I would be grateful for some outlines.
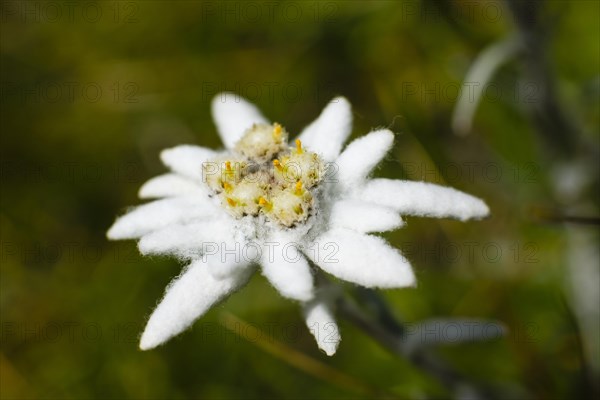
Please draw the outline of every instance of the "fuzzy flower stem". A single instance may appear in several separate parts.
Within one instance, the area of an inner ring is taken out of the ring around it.
[[[410,361],[413,365],[438,379],[456,398],[460,397],[459,391],[464,393],[466,389],[476,399],[495,399],[490,389],[477,386],[433,355],[431,352],[422,350],[410,351],[404,344],[402,334],[405,330],[401,323],[389,319],[391,315],[384,300],[374,291],[362,288],[377,305],[379,316],[384,318],[378,320],[369,316],[354,302],[346,297],[340,296],[336,302],[339,315],[360,329],[381,345],[393,353]]]
[[[406,331],[405,326],[394,317],[385,300],[375,290],[358,287],[354,291],[355,297],[363,304],[362,309],[356,302],[345,295],[343,290],[330,290],[334,293],[337,293],[336,304],[338,315],[357,327],[389,351],[409,361],[416,367],[435,377],[457,398],[461,397],[460,393],[469,392],[472,398],[480,400],[498,398],[490,389],[476,385],[434,356],[431,351],[422,349],[414,350],[407,346],[404,335]],[[327,276],[314,267],[316,283],[320,286],[326,287],[334,285]],[[364,309],[368,309],[376,318],[369,315]]]

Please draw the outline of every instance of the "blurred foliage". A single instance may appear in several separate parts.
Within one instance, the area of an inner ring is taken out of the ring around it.
[[[7,398],[369,398],[383,396],[403,398],[448,397],[441,384],[403,359],[393,356],[350,324],[340,320],[343,340],[335,358],[320,354],[304,324],[297,305],[281,298],[258,274],[246,288],[210,312],[189,331],[155,351],[139,352],[136,343],[147,316],[181,266],[175,260],[139,257],[134,242],[107,242],[105,231],[125,206],[138,204],[137,189],[147,179],[165,170],[157,158],[160,149],[184,143],[220,146],[208,109],[212,96],[223,89],[237,92],[253,101],[269,116],[295,133],[312,120],[332,96],[342,93],[354,105],[356,137],[376,126],[387,126],[398,133],[395,147],[376,175],[444,183],[486,199],[493,216],[485,221],[468,223],[410,218],[406,229],[383,235],[410,257],[419,279],[419,288],[383,292],[396,316],[410,323],[433,317],[474,317],[501,320],[510,330],[504,339],[441,348],[440,354],[469,377],[518,398],[572,398],[589,393],[591,353],[582,350],[580,330],[573,314],[567,262],[567,228],[597,235],[597,226],[568,226],[536,219],[535,209],[561,210],[570,205],[557,198],[553,188],[554,163],[527,112],[540,99],[528,91],[520,60],[512,60],[492,78],[497,91],[486,91],[469,136],[459,137],[452,132],[450,122],[458,88],[472,62],[483,49],[515,31],[514,19],[504,2],[425,1],[213,2],[159,0],[83,2],[1,1],[1,59],[1,308],[0,397]],[[582,137],[597,146],[599,135],[600,52],[599,3],[591,1],[547,2],[549,63],[556,77],[558,98],[566,113],[578,123]],[[223,315],[233,315],[268,333],[264,337],[305,355],[345,377],[296,368],[292,358],[269,353],[240,326],[237,334],[224,326]],[[583,202],[586,215],[598,216],[597,180]],[[597,178],[597,159],[582,175]]]

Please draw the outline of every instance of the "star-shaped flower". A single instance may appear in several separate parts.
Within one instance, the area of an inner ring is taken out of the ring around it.
[[[256,107],[234,94],[222,93],[213,100],[212,113],[225,149],[218,151],[184,144],[161,152],[161,160],[172,172],[151,179],[140,188],[139,196],[144,199],[159,199],[136,208],[117,219],[108,232],[109,239],[139,239],[139,249],[143,255],[173,255],[188,263],[184,271],[167,287],[164,297],[151,316],[141,337],[140,348],[144,350],[156,347],[183,331],[214,305],[245,285],[258,264],[269,281],[284,297],[301,302],[307,324],[322,350],[331,355],[335,353],[340,340],[328,291],[315,285],[314,268],[318,267],[339,279],[372,288],[397,288],[415,285],[415,277],[408,261],[381,238],[369,233],[395,230],[404,224],[399,214],[433,217],[450,217],[464,220],[487,216],[488,208],[481,200],[453,189],[427,183],[385,179],[369,179],[369,174],[392,147],[394,136],[388,129],[376,130],[352,142],[342,151],[343,144],[350,134],[352,123],[351,106],[345,98],[339,97],[332,100],[317,119],[305,128],[290,147],[286,129],[277,123],[271,124]]]

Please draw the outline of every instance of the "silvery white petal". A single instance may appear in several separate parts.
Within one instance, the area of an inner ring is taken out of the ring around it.
[[[176,174],[170,173],[166,174],[160,175],[149,180],[139,189],[138,196],[143,199],[147,199],[169,197],[186,195],[196,193],[200,194],[204,191],[192,181]]]
[[[138,238],[148,233],[165,227],[171,224],[195,218],[200,218],[218,215],[224,213],[223,209],[216,208],[207,195],[201,195],[197,196],[190,196],[170,198],[163,199],[139,206],[133,209],[126,214],[118,218],[107,233],[107,237],[112,240],[125,239],[133,239]]]
[[[375,179],[368,182],[358,195],[359,199],[392,208],[398,211],[402,214],[433,217],[451,217],[464,221],[471,218],[481,218],[489,215],[489,209],[483,201],[475,197],[454,189],[429,183],[386,179]]]
[[[174,255],[181,258],[188,259],[196,259],[207,252],[212,253],[217,251],[222,242],[231,240],[234,236],[234,225],[231,219],[227,218],[219,218],[215,219],[207,219],[185,224],[175,224],[147,234],[142,237],[138,244],[140,252],[144,255]]]
[[[208,271],[208,266],[200,261],[195,261],[178,277],[173,280],[166,290],[163,298],[152,314],[141,337],[140,349],[145,350],[151,349],[163,343],[186,329],[198,318],[211,308],[215,304],[221,301],[232,292],[244,285],[248,280],[252,269],[242,271],[238,274],[223,280],[215,280]]]
[[[258,108],[243,98],[233,93],[224,92],[216,95],[212,102],[212,114],[220,137],[226,148],[233,148],[243,135],[246,130],[256,123],[269,123],[267,119],[263,116]]]
[[[292,241],[287,241],[283,235],[276,235],[266,242],[263,248],[261,260],[262,272],[272,285],[285,297],[296,300],[307,301],[313,297],[313,278],[310,267],[306,259],[298,249],[298,244]]]
[[[350,186],[365,179],[372,170],[383,158],[393,145],[394,134],[390,131],[386,129],[372,132],[351,142],[337,159],[336,163],[338,168],[337,177],[341,183]]]
[[[303,143],[306,148],[321,155],[325,161],[333,161],[340,153],[343,144],[350,134],[352,129],[352,115],[350,103],[343,97],[336,97],[326,106],[318,118],[305,128],[298,137]]]
[[[330,225],[334,227],[351,229],[361,233],[390,231],[398,228],[402,226],[403,222],[398,213],[390,208],[376,205],[372,203],[368,203],[354,200],[343,200],[335,203],[332,209],[330,217]]]
[[[415,277],[409,262],[395,249],[391,247],[381,238],[355,232],[347,229],[335,228],[323,234],[316,239],[313,248],[306,249],[305,252],[312,261],[327,272],[341,279],[367,287],[392,288],[411,286],[416,284]]]
[[[197,182],[202,182],[202,164],[213,158],[219,154],[211,149],[190,145],[181,145],[175,147],[163,150],[160,155],[162,162],[174,172],[185,176]]]
[[[325,352],[329,356],[334,355],[341,340],[341,336],[337,324],[330,306],[327,302],[321,299],[317,299],[304,305],[304,313],[307,326],[312,334],[315,338],[319,348]]]

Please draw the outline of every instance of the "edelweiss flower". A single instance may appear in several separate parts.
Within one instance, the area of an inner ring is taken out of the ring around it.
[[[301,302],[307,324],[321,349],[329,355],[334,354],[340,340],[330,298],[325,290],[315,287],[313,268],[318,267],[337,278],[367,287],[396,288],[415,285],[415,277],[407,260],[381,238],[368,233],[394,230],[404,224],[399,214],[433,217],[451,217],[463,220],[487,216],[488,208],[481,200],[453,189],[427,183],[384,179],[368,179],[369,174],[392,147],[394,136],[388,129],[377,130],[352,142],[341,152],[343,144],[350,134],[352,118],[350,103],[342,97],[332,100],[317,119],[302,131],[292,146],[288,146],[288,134],[280,124],[270,124],[255,106],[232,94],[224,92],[213,100],[212,113],[225,148],[220,151],[186,145],[164,150],[160,158],[172,172],[152,179],[141,187],[139,194],[142,199],[162,198],[132,210],[117,220],[108,232],[109,239],[139,239],[139,249],[143,255],[173,255],[189,263],[183,273],[169,285],[162,300],[151,316],[141,337],[140,348],[144,350],[154,348],[183,331],[215,304],[246,284],[256,265],[260,265],[263,274],[282,296]]]

